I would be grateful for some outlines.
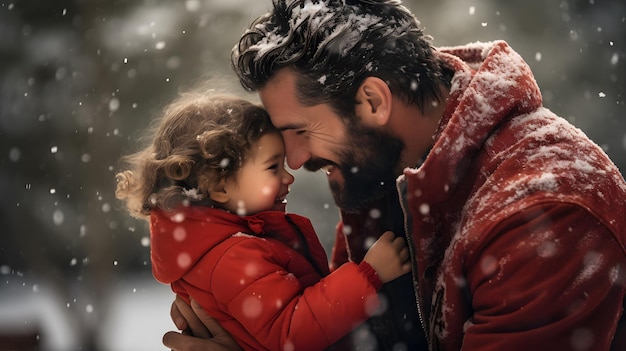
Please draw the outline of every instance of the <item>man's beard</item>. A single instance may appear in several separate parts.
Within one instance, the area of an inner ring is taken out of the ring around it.
[[[374,200],[381,198],[390,191],[395,191],[395,181],[404,144],[401,140],[377,129],[365,126],[358,122],[347,124],[347,146],[339,152],[339,165],[320,159],[311,159],[304,164],[304,168],[311,171],[315,171],[329,164],[338,168],[344,180],[343,187],[339,182],[329,180],[329,185],[335,202],[339,208],[346,212],[359,212]]]

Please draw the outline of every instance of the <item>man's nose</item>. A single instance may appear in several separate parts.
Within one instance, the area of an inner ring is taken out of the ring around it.
[[[303,164],[311,158],[311,156],[307,148],[305,143],[299,141],[297,137],[287,136],[284,139],[286,152],[286,156],[287,164],[291,169],[296,170],[303,166]]]
[[[310,158],[310,154],[304,150],[296,150],[290,153],[288,152],[286,157],[289,168],[293,170],[296,170],[302,167],[306,161]]]

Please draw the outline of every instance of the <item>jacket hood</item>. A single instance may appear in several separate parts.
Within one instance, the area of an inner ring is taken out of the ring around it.
[[[413,215],[411,227],[420,254],[418,258],[422,282],[420,286],[422,296],[431,296],[435,279],[424,279],[426,272],[439,266],[444,258],[449,262],[461,259],[453,254],[476,243],[487,241],[493,229],[502,221],[534,205],[551,203],[571,204],[586,210],[615,234],[623,233],[624,213],[623,200],[626,188],[623,178],[604,152],[578,129],[542,106],[541,94],[528,65],[503,41],[488,43],[476,43],[461,47],[440,49],[439,54],[455,71],[450,96],[431,151],[419,168],[405,170],[408,206]],[[439,274],[444,277],[454,276],[450,270]],[[616,237],[623,250],[624,236]]]
[[[293,223],[305,223],[310,226],[310,222],[304,217],[277,211],[269,211],[250,216],[239,216],[220,209],[204,207],[182,207],[174,211],[168,212],[160,210],[153,210],[150,216],[151,256],[152,269],[154,277],[162,283],[169,284],[183,277],[205,254],[228,238],[239,233],[264,237],[271,236],[288,243],[294,238],[292,226],[286,224],[288,216]]]
[[[541,106],[542,100],[539,88],[529,67],[520,56],[505,41],[477,42],[463,46],[438,48],[437,53],[455,72],[446,110],[443,114],[439,129],[435,135],[433,148],[422,166],[417,169],[409,169],[404,172],[416,174],[422,179],[425,174],[418,174],[428,168],[430,173],[436,173],[442,184],[434,184],[423,189],[430,192],[427,196],[437,202],[445,201],[469,165],[468,157],[480,149],[491,134],[503,121],[512,115],[531,112]],[[445,158],[445,162],[441,162],[441,157]]]

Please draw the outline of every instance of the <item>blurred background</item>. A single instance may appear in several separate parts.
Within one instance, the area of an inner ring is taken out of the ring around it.
[[[138,137],[162,107],[181,91],[204,79],[215,79],[232,91],[256,99],[241,90],[229,66],[229,52],[251,20],[269,8],[271,0],[17,0],[0,2],[0,219],[0,350],[8,350],[11,342],[35,345],[41,350],[166,350],[161,344],[162,333],[173,328],[168,312],[173,297],[168,287],[155,282],[151,276],[147,225],[128,216],[114,197],[115,177],[120,156],[138,150]],[[521,2],[490,0],[407,0],[403,3],[415,13],[438,47],[505,38],[529,63],[543,92],[545,106],[574,123],[605,149],[622,171],[626,170],[626,1],[587,0],[528,0]],[[327,249],[331,244],[337,213],[323,175],[297,172],[287,209],[310,217]]]

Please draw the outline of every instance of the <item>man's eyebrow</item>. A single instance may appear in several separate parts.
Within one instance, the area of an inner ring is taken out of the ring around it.
[[[288,130],[291,130],[304,128],[304,124],[288,124],[284,125],[275,127],[281,132]]]

